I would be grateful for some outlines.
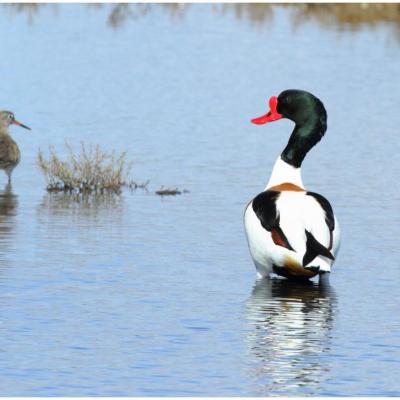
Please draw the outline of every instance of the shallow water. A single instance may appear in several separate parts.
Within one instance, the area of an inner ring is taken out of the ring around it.
[[[0,29],[3,53],[0,63],[2,74],[1,107],[11,109],[33,132],[13,129],[13,135],[20,145],[23,160],[14,172],[12,188],[6,186],[6,176],[0,176],[0,310],[0,387],[2,396],[231,395],[399,395],[400,323],[397,284],[400,280],[399,251],[398,176],[400,83],[398,79],[399,47],[390,26],[324,28],[314,22],[294,26],[287,9],[275,9],[273,18],[262,24],[235,18],[233,13],[219,14],[207,5],[192,6],[182,18],[174,18],[161,7],[112,29],[107,25],[108,9],[75,5],[60,5],[41,8],[34,18],[2,10]],[[241,220],[246,202],[263,189],[275,159],[285,145],[292,126],[288,120],[257,128],[248,121],[266,111],[268,97],[290,87],[307,89],[322,99],[328,111],[328,133],[303,163],[305,185],[329,198],[341,223],[344,240],[331,277],[332,289],[324,292],[315,285],[298,286],[284,281],[256,282]],[[38,149],[53,145],[62,153],[64,140],[93,142],[120,151],[125,149],[134,163],[134,178],[140,181],[150,180],[149,190],[83,199],[46,193],[44,179],[34,164]],[[163,185],[188,189],[189,194],[161,199],[153,192]]]

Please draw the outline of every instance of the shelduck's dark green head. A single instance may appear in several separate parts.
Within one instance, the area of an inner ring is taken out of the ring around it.
[[[259,125],[285,118],[292,120],[296,125],[287,145],[281,155],[282,159],[295,167],[300,167],[303,160],[308,151],[322,138],[327,128],[327,114],[323,104],[317,97],[306,91],[290,89],[280,93],[278,97],[272,96],[269,101],[269,105],[270,109],[266,115],[250,120],[255,124]]]

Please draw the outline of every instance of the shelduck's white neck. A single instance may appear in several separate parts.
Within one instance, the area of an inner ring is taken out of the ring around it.
[[[269,189],[271,187],[284,183],[291,183],[296,185],[304,189],[301,174],[301,167],[297,168],[293,166],[282,160],[280,155],[274,165],[271,175],[265,190]]]

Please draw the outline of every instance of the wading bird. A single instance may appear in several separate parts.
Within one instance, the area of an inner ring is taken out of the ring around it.
[[[8,177],[8,182],[11,183],[11,175],[13,170],[18,164],[20,160],[20,152],[19,148],[17,144],[11,137],[9,131],[9,126],[13,124],[20,126],[26,129],[30,130],[30,128],[16,120],[13,113],[9,111],[0,111],[0,169],[4,170]]]

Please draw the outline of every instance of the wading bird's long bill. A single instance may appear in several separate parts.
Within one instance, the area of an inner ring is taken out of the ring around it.
[[[28,130],[31,130],[31,128],[27,126],[16,120],[14,120],[13,123],[14,124],[22,127]]]

